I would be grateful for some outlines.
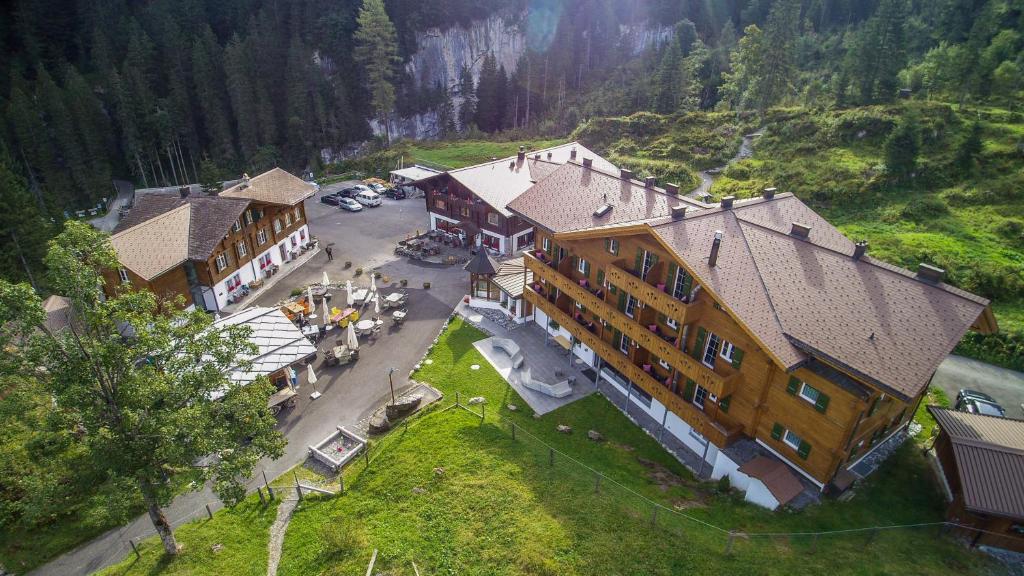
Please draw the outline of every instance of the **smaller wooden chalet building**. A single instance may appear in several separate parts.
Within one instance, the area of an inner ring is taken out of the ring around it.
[[[524,323],[533,313],[533,306],[523,298],[524,287],[533,281],[533,274],[525,265],[523,257],[514,258],[498,263],[488,256],[485,250],[480,250],[476,256],[466,265],[465,270],[470,273],[470,306],[478,308],[487,308],[501,310],[517,323]]]
[[[937,420],[940,430],[933,447],[934,455],[938,463],[939,479],[949,502],[946,513],[948,521],[978,529],[962,531],[970,538],[972,546],[984,545],[1024,552],[1024,421],[960,412],[929,405],[929,410]]]

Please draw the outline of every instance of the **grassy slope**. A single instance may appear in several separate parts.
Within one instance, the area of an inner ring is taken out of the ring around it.
[[[234,509],[226,509],[216,512],[212,520],[204,519],[185,524],[175,531],[179,544],[183,546],[182,552],[173,560],[168,560],[163,552],[162,543],[154,536],[138,545],[142,557],[138,559],[131,553],[121,562],[98,573],[103,576],[161,575],[187,575],[198,574],[244,576],[266,575],[268,554],[269,529],[276,516],[276,504],[265,507],[253,496]],[[223,548],[215,552],[212,547],[219,543]]]
[[[486,396],[488,407],[486,422],[460,410],[432,413],[418,419],[406,433],[399,429],[381,442],[367,471],[358,463],[349,472],[347,496],[306,507],[293,518],[285,543],[281,576],[362,573],[373,549],[380,549],[377,567],[391,574],[412,574],[411,561],[425,574],[667,574],[691,573],[770,574],[880,574],[990,573],[996,569],[986,559],[928,531],[886,531],[868,546],[865,535],[822,538],[812,554],[809,539],[738,540],[733,557],[723,555],[724,536],[663,512],[655,529],[650,526],[650,505],[605,482],[600,495],[594,496],[594,476],[558,455],[555,468],[549,468],[546,451],[522,440],[512,442],[507,429],[510,421],[645,496],[709,522],[748,531],[793,531],[940,520],[943,504],[920,452],[908,443],[849,503],[830,502],[802,512],[769,513],[693,480],[683,468],[603,398],[594,395],[536,420],[524,409],[512,413],[503,406],[508,402],[523,404],[471,345],[482,334],[456,321],[430,356],[435,361],[418,375],[444,390],[450,403],[453,394]],[[584,435],[592,427],[602,432],[608,441],[595,444]],[[576,432],[566,437],[554,431],[556,423],[571,424]]]
[[[403,145],[406,163],[426,162],[430,164],[451,168],[458,168],[472,165],[488,161],[492,158],[499,158],[506,157],[516,154],[520,145],[525,145],[530,150],[536,150],[550,147],[564,143],[565,139],[552,139],[548,140],[534,140],[503,142],[481,141],[474,140],[449,142],[416,142]]]

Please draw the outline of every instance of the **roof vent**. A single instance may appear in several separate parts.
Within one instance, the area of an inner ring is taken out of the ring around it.
[[[768,187],[763,190],[763,197],[768,200],[770,200],[774,198],[777,192],[777,188],[773,187]]]
[[[570,159],[575,159],[577,155],[577,152],[575,147],[573,147],[570,151]]]
[[[652,176],[650,176],[645,178],[644,183],[645,181],[645,187],[649,188],[653,188],[656,185],[657,181],[656,177]]]
[[[594,213],[594,217],[600,217],[604,216],[609,213],[612,209],[612,205],[607,203],[603,203]]]
[[[632,171],[626,168],[621,168],[620,171],[620,175],[621,179],[626,180],[631,180],[633,175]]]
[[[727,209],[732,208],[735,200],[735,196],[730,195],[722,198],[721,201],[721,207]]]
[[[684,217],[687,210],[687,206],[682,204],[676,205],[671,207],[671,215],[673,219],[681,219]]]
[[[709,257],[708,264],[711,268],[716,266],[721,244],[724,234],[721,230],[716,230],[714,234],[714,239]]]
[[[592,158],[588,158],[584,157],[582,163],[583,167],[587,168],[591,168],[592,166]]]
[[[678,195],[679,191],[679,187],[678,184],[672,183],[667,183],[663,186],[666,192],[671,194]]]
[[[943,281],[945,273],[945,270],[925,263],[921,263],[917,273],[917,277],[922,280],[933,283],[939,283]]]
[[[189,188],[191,187],[186,185],[179,188],[179,193],[181,198],[185,198],[189,196],[191,188]]]
[[[806,239],[808,238],[811,230],[811,227],[805,224],[794,222],[793,221],[791,231],[791,235],[799,238]]]
[[[852,257],[857,260],[861,259],[867,251],[868,246],[868,242],[866,240],[862,240],[855,243],[854,251]]]

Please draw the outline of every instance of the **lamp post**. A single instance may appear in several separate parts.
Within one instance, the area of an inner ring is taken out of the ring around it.
[[[395,393],[394,395],[393,379],[392,374],[398,369],[393,367],[388,370],[389,383],[392,399],[392,405],[396,404]]]

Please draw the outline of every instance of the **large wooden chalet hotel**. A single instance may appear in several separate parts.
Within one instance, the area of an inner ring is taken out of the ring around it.
[[[943,271],[924,264],[914,273],[869,257],[866,243],[853,243],[796,197],[767,188],[761,197],[707,204],[678,195],[677,186],[658,187],[652,177],[640,182],[627,170],[618,170],[575,143],[553,152],[540,151],[436,176],[416,184],[426,191],[429,210],[447,210],[453,194],[475,214],[473,191],[485,191],[480,199],[501,221],[518,223],[489,245],[504,253],[526,246],[518,239],[529,229],[534,241],[525,251],[525,269],[533,274],[524,291],[528,314],[543,328],[572,342],[571,351],[630,403],[631,414],[642,411],[666,433],[662,441],[685,445],[710,478],[726,476],[753,501],[773,508],[789,501],[804,489],[844,489],[856,478],[850,470],[867,454],[909,423],[938,365],[969,329],[990,333],[997,328],[987,300],[943,283]],[[561,149],[578,151],[559,157]],[[763,493],[751,494],[755,483]]]

